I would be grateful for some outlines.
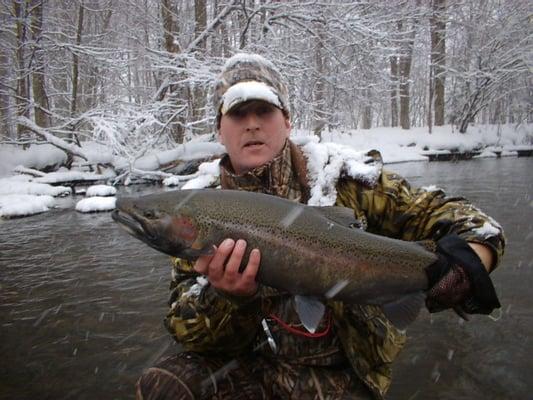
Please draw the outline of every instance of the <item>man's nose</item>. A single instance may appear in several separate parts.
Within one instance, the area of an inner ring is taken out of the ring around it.
[[[245,118],[245,122],[246,130],[248,131],[252,131],[257,130],[260,128],[260,124],[259,119],[255,113],[248,113]]]

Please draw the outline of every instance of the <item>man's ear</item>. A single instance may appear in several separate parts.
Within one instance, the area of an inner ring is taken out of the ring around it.
[[[287,130],[287,136],[289,136],[292,129],[292,125],[289,118],[285,118],[285,126]]]
[[[216,134],[218,142],[223,145],[225,145],[224,141],[223,136],[220,131],[220,128],[217,128]]]

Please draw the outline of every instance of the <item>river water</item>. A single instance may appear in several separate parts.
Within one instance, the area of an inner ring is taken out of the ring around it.
[[[162,355],[174,353],[178,348],[168,336],[162,324],[165,313],[170,270],[168,258],[127,235],[112,222],[109,213],[79,214],[71,209],[74,199],[64,199],[62,208],[42,215],[0,222],[0,399],[134,399],[134,383],[143,369],[151,365]],[[425,311],[408,330],[409,340],[394,369],[394,380],[388,399],[530,399],[533,387],[530,376],[533,369],[533,309],[532,305],[533,267],[533,158],[504,158],[476,160],[456,163],[405,163],[386,166],[404,176],[415,186],[435,184],[451,195],[463,195],[502,224],[509,242],[502,266],[492,274],[502,305],[501,312],[490,316],[475,316],[465,323],[451,311],[429,316]]]

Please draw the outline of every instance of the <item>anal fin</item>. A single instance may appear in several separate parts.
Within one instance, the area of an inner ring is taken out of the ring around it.
[[[401,297],[398,299],[382,305],[382,311],[389,321],[399,330],[405,330],[407,326],[414,322],[418,316],[421,308],[425,305],[426,294],[421,291]]]

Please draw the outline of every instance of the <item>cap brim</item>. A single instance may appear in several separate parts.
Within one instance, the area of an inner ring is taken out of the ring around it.
[[[260,100],[271,104],[281,109],[283,109],[282,105],[276,92],[273,88],[262,82],[254,81],[247,81],[243,82],[240,82],[232,86],[222,95],[220,111],[221,115],[224,115],[237,106],[243,103],[254,100]]]

